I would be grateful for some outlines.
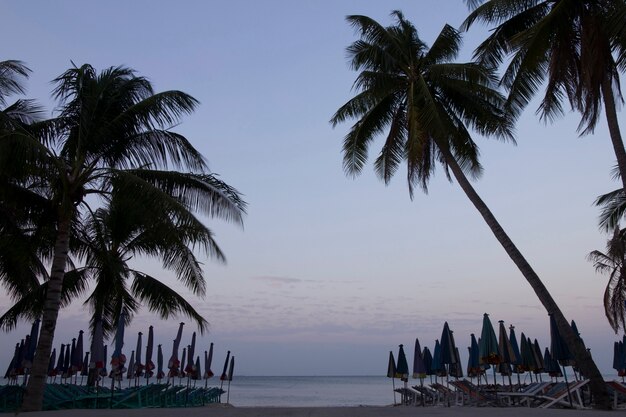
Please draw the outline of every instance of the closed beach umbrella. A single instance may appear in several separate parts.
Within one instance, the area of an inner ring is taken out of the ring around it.
[[[183,364],[186,362],[186,358],[187,348],[183,348],[182,353],[182,357],[181,364]],[[179,376],[180,378],[185,377],[185,373],[181,365],[181,369],[179,372]]]
[[[66,378],[70,376],[71,368],[71,346],[73,345],[67,344],[66,347],[65,353],[65,357],[63,363],[63,369],[62,378]]]
[[[521,346],[520,346],[522,361],[522,367],[525,371],[529,372],[533,372],[536,368],[535,357],[533,352],[533,348],[530,345],[529,339],[522,332],[520,338]],[[531,378],[532,381],[532,375]]]
[[[57,375],[62,375],[63,373],[63,367],[65,355],[65,344],[61,344],[60,352],[59,355],[55,371],[56,376]]]
[[[153,370],[155,369],[155,365],[152,359],[153,355],[153,349],[154,339],[153,330],[153,326],[149,326],[148,338],[146,348],[146,357],[145,361],[146,377],[148,378],[153,375]]]
[[[181,363],[178,357],[178,352],[180,343],[182,338],[182,333],[184,324],[182,321],[179,325],[179,327],[176,338],[174,339],[173,344],[172,354],[168,362],[168,368],[170,369],[169,376],[172,377],[178,376],[179,370]]]
[[[135,353],[135,361],[133,370],[133,374],[137,377],[139,377],[143,375],[144,366],[142,362],[142,358],[141,354],[142,350],[142,332],[138,332],[138,336],[136,348]]]
[[[533,345],[534,350],[533,351],[535,355],[535,359],[537,366],[535,373],[538,373],[545,372],[545,366],[542,353],[537,339],[535,339]]]
[[[196,336],[196,332],[193,332],[192,337],[191,343],[188,347],[188,359],[187,363],[185,367],[185,372],[189,373],[187,374],[192,374],[194,371],[194,362],[195,352]]]
[[[622,363],[621,358],[621,350],[620,343],[622,342],[616,341],[614,343],[613,368],[613,369],[617,371],[619,373],[620,372]]]
[[[193,380],[197,380],[201,379],[201,370],[200,359],[199,354],[196,358],[194,365],[194,369],[191,375],[191,377]]]
[[[80,373],[81,376],[86,376],[88,375],[89,367],[89,360],[90,352],[86,352],[83,359],[82,366]]]
[[[56,348],[54,348],[51,354],[49,361],[48,369],[47,374],[50,378],[56,376],[55,364],[56,360]]]
[[[471,378],[475,377],[479,377],[479,381],[482,373],[482,369],[479,364],[479,350],[477,341],[474,334],[472,332],[471,337],[470,345],[468,348],[469,357],[468,358],[467,375]]]
[[[432,364],[433,358],[431,353],[428,347],[424,347],[422,355],[424,362],[425,371],[426,375],[431,376],[434,374],[432,368]],[[432,382],[432,377],[431,380]]]
[[[555,378],[561,377],[563,376],[559,366],[558,362],[553,359],[548,348],[546,346],[544,353],[544,371],[549,374],[550,377]]]
[[[213,353],[213,343],[210,343],[210,348],[208,354],[205,350],[205,366],[204,379],[208,379],[214,376],[214,374],[211,369]]]
[[[491,365],[500,363],[502,359],[494,329],[487,313],[485,313],[483,317],[483,323],[479,347],[479,355],[483,362]]]
[[[224,364],[223,371],[220,377],[220,380],[223,381],[227,379],[227,369],[229,364],[230,354],[231,353],[228,349],[226,359]]]
[[[389,355],[388,366],[387,377],[392,379],[396,377],[396,365],[394,357],[392,351],[390,351]]]
[[[551,313],[549,316],[550,324],[550,333],[551,345],[550,352],[553,359],[559,362],[563,367],[563,376],[565,380],[568,391],[568,396],[571,407],[572,405],[571,393],[569,391],[569,385],[567,379],[567,375],[565,370],[565,366],[570,364],[573,358],[567,346],[561,336],[555,321],[554,317]]]
[[[435,347],[434,348],[431,368],[435,376],[439,376],[443,377],[447,375],[445,368],[441,361],[441,346],[438,338],[435,343]]]
[[[31,330],[30,334],[28,347],[25,355],[24,362],[24,367],[30,369],[33,361],[38,339],[40,320],[36,319],[31,326]]]
[[[17,342],[14,350],[14,354],[10,362],[6,372],[4,378],[9,379],[12,375],[16,375],[17,365],[19,354],[20,344],[18,343]]]
[[[105,365],[104,351],[103,340],[103,333],[102,324],[101,320],[96,320],[94,327],[91,343],[90,351],[91,353],[91,360],[89,366],[92,369],[97,369],[95,370],[103,369]]]
[[[77,373],[82,371],[83,365],[83,334],[84,332],[80,329],[79,333],[72,359],[72,369],[73,373]]]
[[[419,378],[423,384],[423,380],[426,376],[426,371],[424,361],[422,354],[422,350],[418,339],[416,337],[414,351],[413,373],[412,375],[414,379]]]
[[[525,372],[522,366],[522,362],[520,350],[516,335],[514,330],[514,326],[510,324],[509,329],[509,340],[513,354],[512,360],[511,364],[513,365],[513,370],[518,376],[518,385],[519,383],[519,374]]]
[[[104,375],[105,377],[108,373],[106,365],[108,363],[107,358],[107,352],[108,348],[107,345],[103,345],[103,366],[101,370],[100,371],[100,375],[104,377]]]
[[[163,364],[164,360],[163,359],[162,346],[160,343],[157,347],[157,372],[156,379],[160,381],[165,376],[163,368]]]
[[[456,358],[450,330],[447,322],[445,322],[442,332],[440,342],[441,351],[440,356],[442,365],[447,365],[455,363]]]
[[[135,350],[131,351],[130,361],[129,362],[127,374],[126,376],[129,380],[134,378],[135,376],[134,370],[135,362]]]
[[[228,372],[228,381],[232,381],[234,372],[235,358],[236,357],[232,356],[230,362],[230,364]]]
[[[452,376],[456,378],[463,378],[464,374],[463,375],[462,365],[460,359],[460,355],[458,347],[455,347],[455,349],[456,363],[450,365],[450,376]]]
[[[398,360],[396,370],[396,378],[398,378],[405,382],[408,380],[409,371],[408,364],[402,343],[399,346]]]
[[[394,394],[394,405],[396,401],[395,390],[395,380],[397,372],[397,369],[395,360],[392,351],[390,351],[389,354],[388,366],[387,377],[392,379],[392,387]]]
[[[111,375],[114,379],[121,380],[126,369],[125,367],[126,359],[125,355],[121,352],[124,344],[125,318],[125,314],[123,310],[118,319],[115,337],[115,346],[114,351],[111,356]]]

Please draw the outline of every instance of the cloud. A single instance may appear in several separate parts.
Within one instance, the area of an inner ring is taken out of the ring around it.
[[[304,282],[300,279],[288,277],[272,276],[259,276],[253,277],[251,279],[262,282],[266,283],[270,286],[275,287],[280,287],[284,285],[302,283],[300,282]]]

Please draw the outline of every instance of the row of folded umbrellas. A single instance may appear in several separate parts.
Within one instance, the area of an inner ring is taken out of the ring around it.
[[[499,321],[498,337],[488,315],[484,313],[482,329],[478,341],[472,333],[468,350],[469,356],[466,369],[467,377],[481,377],[489,368],[493,369],[494,381],[496,371],[504,377],[527,372],[532,376],[546,373],[553,377],[563,377],[561,366],[571,366],[578,372],[574,359],[558,330],[554,317],[550,314],[550,348],[546,347],[543,353],[536,338],[534,342],[523,333],[517,338],[514,326],[510,325],[508,334],[503,321]],[[463,377],[463,369],[453,333],[445,321],[441,338],[436,340],[433,352],[427,347],[421,348],[418,338],[415,342],[414,359],[412,377],[423,379],[427,376],[441,376]],[[403,345],[400,345],[397,364],[392,351],[389,356],[387,377],[408,381],[409,369]],[[626,334],[623,341],[615,342],[613,367],[621,377],[626,375]],[[574,332],[580,337],[576,324],[572,320],[571,325]]]
[[[165,372],[162,345],[158,344],[154,359],[154,333],[153,326],[149,326],[144,358],[143,354],[143,332],[138,333],[136,349],[131,351],[130,361],[123,352],[124,340],[124,314],[120,317],[114,340],[114,349],[109,363],[112,370],[107,371],[107,346],[103,340],[102,326],[100,322],[95,323],[89,352],[84,352],[83,341],[84,332],[80,330],[77,338],[72,339],[71,343],[61,345],[58,356],[56,347],[49,358],[48,377],[64,379],[81,376],[107,376],[119,381],[126,377],[137,382],[139,378],[146,378],[147,382],[154,376],[159,381],[164,378],[186,377],[193,380],[208,379],[215,376],[211,369],[212,364],[214,344],[210,343],[209,349],[204,351],[203,368],[201,364],[200,355],[196,355],[196,333],[193,332],[190,343],[182,349],[182,359],[178,355],[181,343],[184,323],[180,323],[172,348],[171,355],[167,363],[167,375]],[[40,320],[35,320],[28,335],[16,345],[14,354],[5,374],[5,378],[16,380],[19,375],[28,375],[32,365],[37,344]],[[233,376],[235,359],[228,350],[220,380],[231,381]]]

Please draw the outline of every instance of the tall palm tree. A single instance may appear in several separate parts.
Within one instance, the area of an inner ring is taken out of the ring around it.
[[[480,134],[512,140],[512,116],[505,112],[505,98],[496,90],[497,78],[492,70],[476,62],[454,63],[460,47],[461,38],[458,32],[449,26],[445,26],[430,48],[420,39],[414,26],[395,10],[396,25],[384,27],[367,16],[348,16],[347,21],[359,31],[360,38],[347,48],[353,70],[360,71],[354,84],[357,94],[337,111],[330,121],[334,126],[349,119],[358,119],[345,137],[343,147],[343,164],[347,175],[358,175],[367,161],[368,148],[377,136],[386,135],[382,149],[374,165],[380,178],[387,183],[402,162],[406,160],[410,195],[416,183],[425,189],[438,161],[448,176],[450,171],[472,203],[480,213],[495,236],[531,286],[548,312],[554,315],[559,326],[573,350],[584,374],[602,382],[601,375],[586,349],[574,334],[558,306],[542,282],[471,185],[465,173],[479,174],[478,148],[467,129],[471,127]]]
[[[23,189],[37,190],[40,196],[50,201],[55,211],[55,235],[38,346],[23,405],[23,411],[41,410],[47,365],[53,341],[70,247],[70,237],[85,211],[90,211],[94,205],[111,200],[113,194],[131,192],[144,195],[135,201],[150,202],[144,209],[176,203],[180,209],[241,224],[245,205],[236,191],[220,189],[211,181],[205,159],[185,137],[170,130],[184,114],[192,112],[198,103],[194,98],[179,91],[154,92],[150,82],[124,67],[112,67],[99,73],[89,64],[69,69],[55,80],[54,96],[59,102],[58,113],[53,119],[32,123],[28,127],[2,137],[0,141],[0,173]]]
[[[620,327],[626,331],[626,229],[615,228],[612,238],[607,241],[606,254],[597,250],[593,251],[588,255],[588,259],[593,262],[597,272],[609,274],[609,278],[604,295],[604,304],[606,316],[611,326],[616,333],[619,331]]]
[[[626,188],[626,153],[617,118],[616,104],[622,101],[619,76],[619,70],[625,68],[626,40],[626,27],[623,20],[615,16],[626,16],[626,3],[622,0],[536,0],[528,1],[506,0],[465,0],[473,10],[461,27],[468,30],[475,21],[482,21],[495,27],[491,34],[475,51],[475,56],[490,65],[499,66],[511,57],[500,82],[509,90],[508,104],[513,111],[521,111],[546,81],[545,94],[538,110],[544,120],[551,120],[563,113],[562,100],[567,99],[572,108],[580,112],[582,117],[579,127],[582,135],[593,132],[601,115],[603,104],[612,144],[621,176],[623,188]]]

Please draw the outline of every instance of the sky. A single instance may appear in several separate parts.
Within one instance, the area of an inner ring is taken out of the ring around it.
[[[358,37],[345,21],[345,15],[362,14],[391,25],[390,11],[398,9],[415,25],[422,39],[430,45],[446,22],[457,28],[469,11],[461,0],[395,1],[355,0],[300,2],[277,0],[85,2],[79,1],[4,0],[0,2],[2,58],[23,60],[32,69],[27,96],[36,99],[52,113],[51,80],[73,65],[88,63],[99,70],[122,64],[151,79],[156,91],[179,89],[197,98],[202,105],[172,130],[184,134],[208,160],[211,170],[240,191],[249,205],[244,228],[205,218],[228,260],[226,266],[203,258],[208,293],[203,300],[189,294],[187,298],[210,323],[210,330],[198,339],[197,353],[215,342],[214,370],[217,374],[228,349],[237,359],[236,375],[386,375],[388,353],[404,343],[410,352],[416,337],[432,350],[447,320],[465,364],[471,332],[480,336],[483,314],[488,313],[494,325],[501,320],[545,346],[549,343],[549,318],[530,287],[456,183],[450,183],[439,168],[430,184],[427,196],[418,190],[411,201],[402,169],[386,187],[374,174],[371,162],[380,148],[380,140],[371,148],[370,163],[358,178],[347,177],[342,170],[341,144],[351,122],[332,128],[328,120],[354,93],[351,88],[356,75],[347,64],[345,48]],[[473,185],[545,284],[569,320],[574,319],[601,372],[611,375],[613,342],[622,336],[614,334],[604,315],[602,299],[607,277],[597,274],[586,256],[590,251],[605,248],[607,236],[597,228],[596,197],[619,187],[611,172],[615,162],[604,119],[592,136],[577,136],[578,114],[570,113],[548,125],[539,120],[536,101],[524,112],[516,128],[517,146],[476,136],[485,173]],[[134,349],[137,333],[155,325],[155,338],[168,355],[180,319],[163,320],[143,310],[126,331],[125,354]],[[60,313],[54,346],[67,343],[88,325],[88,310],[79,301]],[[14,331],[0,334],[0,367],[8,364],[15,344],[30,330],[25,322]],[[466,34],[459,60],[470,60],[473,49],[486,34],[485,28],[476,27]],[[136,266],[163,279],[176,289],[184,290],[158,262],[139,260]],[[187,321],[182,344],[189,344],[195,325]],[[0,314],[12,304],[4,292],[0,294]]]

